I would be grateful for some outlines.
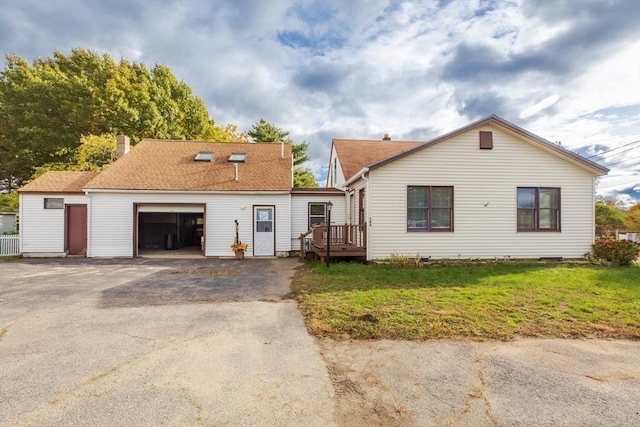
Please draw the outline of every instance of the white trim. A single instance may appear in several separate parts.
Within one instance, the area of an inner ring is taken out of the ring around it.
[[[368,173],[369,171],[369,167],[364,167],[359,171],[351,178],[343,184],[343,188],[345,188],[352,184],[354,182],[361,178],[363,178],[364,174]]]
[[[270,191],[261,191],[217,190],[204,191],[174,190],[148,190],[126,189],[95,189],[85,188],[83,190],[87,196],[90,193],[115,193],[138,194],[169,194],[192,195],[196,195],[200,194],[204,195],[219,194],[223,194],[227,195],[231,194],[250,195],[283,195],[290,194],[290,190]]]
[[[138,213],[152,212],[175,213],[204,213],[205,211],[204,205],[200,206],[187,205],[181,204],[160,205],[154,204],[138,204]]]

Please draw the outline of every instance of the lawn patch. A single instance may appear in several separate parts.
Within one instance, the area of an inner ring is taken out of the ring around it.
[[[538,263],[490,263],[482,265],[459,265],[431,266],[422,268],[338,263],[327,268],[317,263],[308,263],[294,281],[294,289],[309,330],[314,335],[337,338],[426,340],[431,339],[511,339],[518,336],[537,337],[606,337],[640,339],[640,268]]]

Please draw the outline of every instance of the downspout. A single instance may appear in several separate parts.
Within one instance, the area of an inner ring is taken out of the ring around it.
[[[365,181],[366,185],[365,197],[366,213],[365,221],[367,225],[367,238],[366,259],[367,261],[371,260],[371,210],[370,212],[371,204],[370,179],[365,176],[369,171],[369,168],[365,167],[360,177]]]
[[[91,221],[92,216],[91,213],[91,198],[88,191],[84,189],[85,196],[87,199],[87,240],[86,257],[89,258],[91,257]]]

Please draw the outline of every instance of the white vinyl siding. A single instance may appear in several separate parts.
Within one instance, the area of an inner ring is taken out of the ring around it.
[[[346,180],[344,176],[340,161],[337,157],[336,152],[334,147],[332,145],[328,174],[327,178],[329,186],[327,187],[342,188]]]
[[[493,126],[482,126],[371,171],[369,175],[372,197],[370,203],[370,258],[386,258],[395,253],[438,258],[494,258],[581,257],[588,251],[593,240],[594,175],[582,168]],[[411,233],[406,230],[407,185],[450,186],[454,187],[454,232],[440,233]],[[561,232],[548,233],[517,233],[517,187],[552,187],[561,189]],[[478,146],[479,130],[493,131],[493,150],[480,150]]]
[[[133,245],[134,203],[155,204],[206,204],[205,233],[205,256],[234,256],[229,247],[233,242],[235,231],[234,219],[239,221],[239,239],[249,244],[246,255],[250,256],[253,252],[252,244],[253,238],[253,205],[275,206],[276,253],[290,252],[291,248],[290,211],[290,194],[222,194],[146,193],[109,193],[95,192],[90,194],[91,202],[90,207],[89,248],[88,257],[133,257]]]
[[[308,209],[309,203],[325,203],[329,201],[333,203],[331,215],[331,220],[333,224],[346,224],[346,211],[345,196],[340,194],[331,195],[297,194],[293,193],[291,200],[291,250],[295,251],[299,250],[300,245],[298,237],[303,233],[308,231]]]
[[[29,256],[63,255],[65,251],[65,209],[45,209],[44,198],[63,198],[64,205],[73,204],[87,204],[87,199],[84,195],[72,194],[60,194],[50,195],[25,193],[20,195],[20,228],[21,248],[24,255]]]

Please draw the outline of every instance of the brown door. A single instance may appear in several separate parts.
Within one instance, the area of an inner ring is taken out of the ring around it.
[[[86,205],[66,205],[66,222],[65,226],[66,234],[66,248],[69,255],[86,255],[87,237],[87,209]]]

